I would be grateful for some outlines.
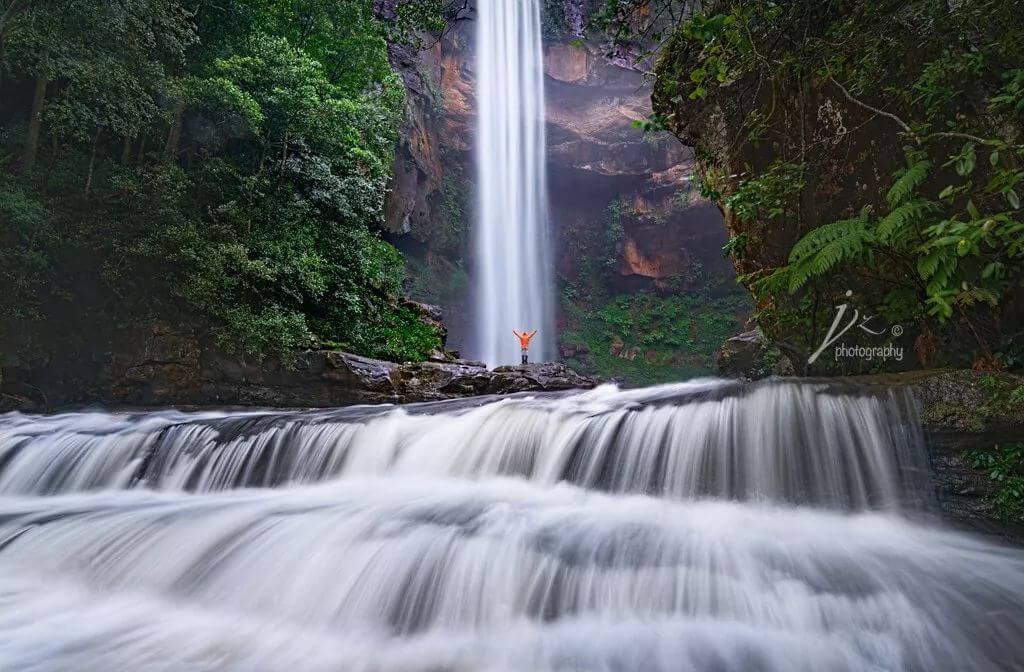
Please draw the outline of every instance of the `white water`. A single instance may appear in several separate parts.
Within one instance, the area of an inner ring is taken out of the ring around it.
[[[478,131],[477,143],[478,203],[476,236],[478,266],[475,292],[477,356],[489,365],[519,363],[519,346],[511,330],[538,330],[530,351],[532,361],[546,361],[552,355],[551,259],[547,221],[543,71],[539,0],[488,0],[477,3],[476,52]]]
[[[1024,552],[937,527],[928,514],[927,460],[911,400],[901,393],[823,383],[763,383],[747,387],[716,380],[652,388],[420,405],[298,412],[0,415],[0,670],[51,672],[122,670],[151,672],[494,671],[722,672],[1001,671],[1024,667]]]
[[[169,490],[213,491],[236,487],[299,484],[339,478],[384,475],[471,478],[517,475],[547,486],[566,481],[588,488],[689,499],[705,496],[804,503],[847,509],[920,507],[928,469],[910,398],[904,393],[848,391],[821,384],[770,382],[745,387],[711,379],[623,392],[611,386],[573,395],[510,398],[479,406],[449,403],[407,407],[367,407],[328,411],[190,415],[174,412],[114,416],[100,412],[37,418],[14,416],[0,425],[0,494],[42,495],[108,488],[145,487]]]

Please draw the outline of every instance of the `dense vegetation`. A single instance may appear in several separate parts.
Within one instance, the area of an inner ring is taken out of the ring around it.
[[[733,238],[727,247],[757,301],[759,322],[771,333],[809,350],[821,339],[847,289],[867,312],[907,327],[906,342],[915,349],[921,365],[966,358],[980,368],[996,369],[1016,364],[1013,341],[1021,327],[1020,302],[1024,260],[1024,16],[1018,3],[1007,0],[811,1],[790,2],[719,0],[699,5],[665,0],[610,0],[599,18],[622,48],[654,68],[656,114],[649,125],[668,127],[697,148],[705,193],[723,206]]]
[[[87,357],[103,351],[113,330],[158,319],[198,324],[225,351],[245,355],[282,354],[319,343],[384,358],[419,359],[438,345],[438,334],[401,301],[403,259],[379,234],[385,190],[403,110],[404,90],[388,61],[388,40],[409,40],[420,28],[438,28],[440,2],[391,3],[390,16],[378,16],[383,4],[367,0],[7,0],[0,18],[0,305],[0,346],[5,366]]]
[[[561,245],[571,247],[576,262],[572,272],[561,276],[560,316],[563,323],[560,338],[566,360],[578,370],[607,378],[615,378],[631,385],[650,385],[710,374],[715,370],[714,353],[723,341],[740,330],[750,310],[749,299],[725,279],[705,270],[697,260],[689,260],[684,274],[646,283],[647,287],[624,286],[619,270],[627,220],[640,220],[654,215],[637,213],[623,200],[615,200],[608,206],[604,219],[598,222],[570,221],[563,224]],[[687,208],[687,199],[679,199],[678,207]]]

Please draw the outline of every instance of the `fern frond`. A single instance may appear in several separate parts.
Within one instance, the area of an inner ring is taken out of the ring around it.
[[[926,281],[926,292],[930,295],[937,295],[951,290],[951,281],[959,266],[959,259],[953,246],[941,245],[932,247],[922,256],[918,259],[917,266],[920,277]]]
[[[800,239],[791,250],[789,258],[790,263],[795,263],[810,256],[815,255],[834,241],[858,235],[866,231],[866,222],[863,216],[857,218],[835,221],[811,230]]]
[[[922,199],[915,199],[896,206],[892,211],[880,220],[875,227],[875,237],[882,244],[899,245],[907,241],[913,232],[914,225],[920,222],[926,214],[939,210],[939,205],[933,201]]]
[[[907,201],[917,187],[925,180],[933,164],[927,160],[910,161],[906,168],[897,173],[897,178],[887,193],[886,199],[890,206],[894,208]]]
[[[828,224],[813,230],[801,239],[791,252],[789,269],[789,292],[793,293],[800,289],[810,278],[823,275],[838,264],[858,259],[870,251],[869,246],[874,240],[874,234],[869,228],[866,220],[863,216],[855,219],[842,220]]]
[[[994,307],[998,305],[999,301],[999,296],[991,290],[979,287],[971,287],[962,291],[957,294],[954,301],[958,306],[968,307],[982,303]]]
[[[786,290],[789,284],[790,266],[784,266],[774,270],[770,273],[751,282],[750,285],[754,293],[768,295],[777,294]]]

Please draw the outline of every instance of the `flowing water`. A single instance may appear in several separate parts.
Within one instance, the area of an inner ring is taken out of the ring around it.
[[[519,346],[511,330],[539,330],[531,349],[531,358],[544,362],[552,353],[551,259],[547,226],[543,70],[539,0],[490,0],[477,3],[476,42],[477,111],[478,115],[477,160],[479,204],[476,229],[477,259],[483,260],[476,272],[476,356],[490,365],[519,363]]]
[[[824,382],[739,384],[709,380],[630,391],[606,387],[587,392],[319,411],[74,413],[51,416],[0,415],[0,671],[330,671],[546,670],[752,672],[899,670],[930,672],[1024,670],[1024,552],[943,528],[932,518],[928,462],[912,400],[903,393]]]

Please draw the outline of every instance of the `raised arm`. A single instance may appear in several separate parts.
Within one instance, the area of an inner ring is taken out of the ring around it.
[[[529,335],[531,338],[537,333],[537,330],[534,330],[530,332]]]
[[[517,338],[521,337],[521,334],[515,330],[513,328],[512,332]]]

